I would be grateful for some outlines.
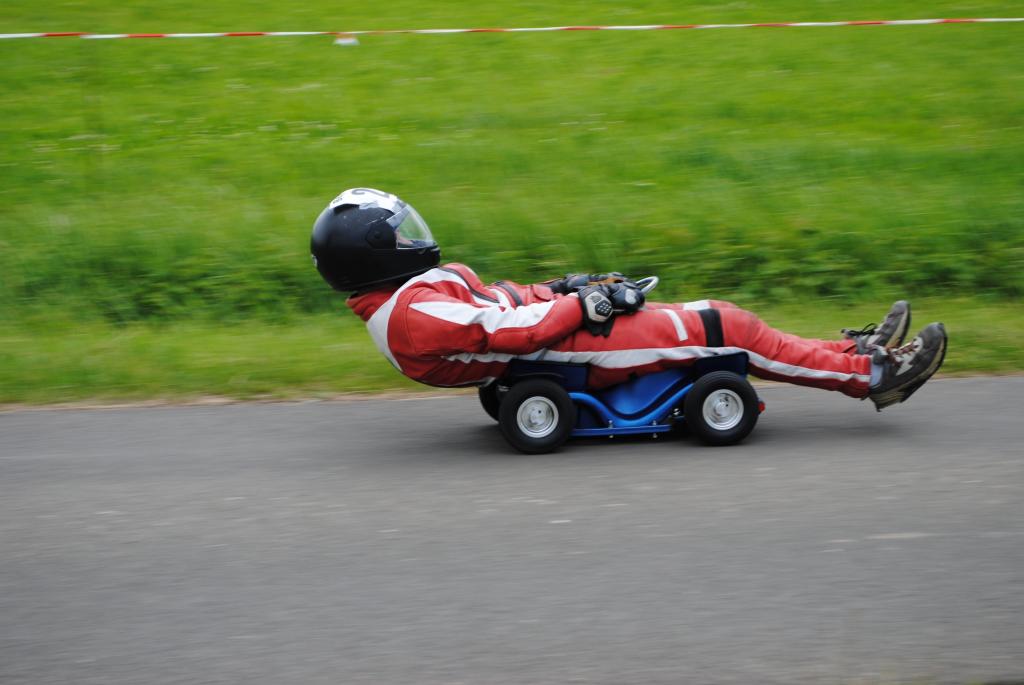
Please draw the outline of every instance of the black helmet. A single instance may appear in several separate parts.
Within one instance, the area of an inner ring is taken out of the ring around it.
[[[322,277],[336,290],[350,292],[367,287],[405,279],[428,271],[440,262],[440,250],[427,225],[414,208],[394,195],[370,188],[355,188],[344,191],[323,210],[314,224],[311,239],[311,251],[314,263]]]

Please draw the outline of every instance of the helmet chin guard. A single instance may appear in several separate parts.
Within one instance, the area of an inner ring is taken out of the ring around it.
[[[372,286],[405,279],[433,268],[440,262],[440,250],[426,223],[413,207],[392,194],[369,188],[354,188],[343,191],[322,211],[314,224],[311,239],[311,251],[314,263],[321,276],[336,290],[350,292]]]

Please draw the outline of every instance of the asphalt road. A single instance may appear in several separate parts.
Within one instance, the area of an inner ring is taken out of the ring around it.
[[[703,448],[684,440],[603,440],[574,443],[555,455],[525,456],[510,451],[472,397],[163,408],[7,412],[0,414],[0,681],[4,684],[168,683],[814,683],[981,682],[1024,677],[1024,378],[935,380],[906,404],[877,415],[870,406],[831,393],[773,385],[760,390],[769,407],[749,441],[734,448]]]

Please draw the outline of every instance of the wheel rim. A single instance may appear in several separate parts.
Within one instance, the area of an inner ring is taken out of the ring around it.
[[[710,393],[704,401],[702,410],[703,418],[708,425],[716,430],[724,431],[735,427],[741,422],[744,412],[743,400],[734,391],[726,389],[719,389]]]
[[[528,437],[538,439],[550,435],[557,427],[559,415],[556,405],[549,398],[538,396],[527,398],[521,405],[517,412],[517,426]]]

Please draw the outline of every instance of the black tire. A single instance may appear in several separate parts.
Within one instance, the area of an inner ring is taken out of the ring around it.
[[[544,379],[528,379],[513,385],[500,401],[499,416],[499,425],[502,433],[511,446],[522,452],[530,454],[548,453],[555,450],[567,440],[576,423],[576,407],[566,391],[555,382]],[[533,432],[529,424],[531,417],[535,421]]]
[[[753,429],[759,417],[759,401],[755,390],[744,377],[729,371],[715,371],[700,377],[684,399],[684,418],[690,432],[706,445],[719,446],[736,444],[744,439]]]
[[[486,413],[495,421],[499,420],[499,416],[500,400],[498,396],[498,384],[496,381],[478,388],[478,394],[481,405]]]

